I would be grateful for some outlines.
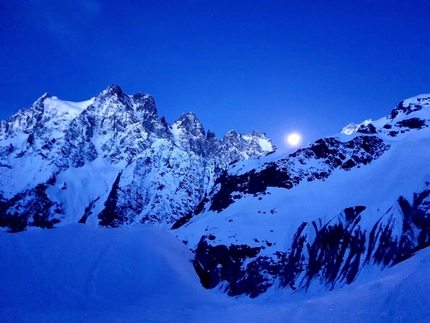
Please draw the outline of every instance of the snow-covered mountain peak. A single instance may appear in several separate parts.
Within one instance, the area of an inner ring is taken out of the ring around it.
[[[238,137],[238,133],[234,130],[231,130],[227,132],[224,137],[225,139],[228,138],[236,138]]]
[[[154,98],[148,94],[140,92],[136,94],[131,97],[135,107],[136,111],[142,115],[146,116],[145,115],[158,118],[158,113],[155,102]]]
[[[350,135],[356,132],[362,126],[366,126],[372,122],[372,119],[368,119],[363,122],[358,124],[352,123],[349,124],[343,128],[340,132],[340,133],[348,135]]]
[[[408,115],[414,112],[420,111],[425,110],[423,109],[429,110],[430,102],[430,94],[425,94],[417,96],[401,101],[396,108],[393,109],[389,117],[390,119],[394,119],[400,114],[404,114]]]
[[[209,151],[209,148],[206,133],[202,124],[195,114],[193,112],[189,112],[181,115],[172,125],[170,129],[176,143],[181,147],[187,150],[192,151],[198,155],[205,156],[212,155],[213,151]]]
[[[131,97],[123,92],[121,88],[117,85],[111,85],[103,91],[98,95],[96,96],[95,101],[96,102],[100,102],[100,105],[103,105],[105,107],[109,106],[114,107],[120,107],[131,108],[132,102]],[[107,102],[111,102],[111,104],[106,104]]]
[[[47,98],[51,98],[52,96],[47,92],[46,92],[40,97],[38,97],[40,98],[36,100],[35,103],[36,105],[36,102],[42,102]]]
[[[216,136],[215,132],[214,132],[210,130],[208,130],[207,133],[207,139],[210,140],[216,140]]]
[[[169,226],[179,218],[192,211],[212,188],[215,179],[224,168],[233,161],[264,155],[269,152],[251,142],[231,142],[236,152],[234,156],[226,153],[226,148],[211,132],[206,135],[203,125],[194,113],[185,113],[170,127],[164,118],[159,118],[154,99],[149,94],[141,93],[126,95],[118,85],[112,85],[90,100],[78,103],[61,100],[46,94],[41,97],[28,109],[24,109],[5,121],[0,121],[0,211],[0,225],[12,231],[20,231],[29,226],[50,227],[59,222],[63,223],[78,222],[115,226],[143,223],[156,223],[163,226]]]
[[[67,128],[70,122],[75,118],[90,105],[94,102],[94,98],[81,102],[73,102],[61,100],[57,97],[45,93],[37,100],[33,104],[29,109],[21,109],[14,115],[8,119],[0,121],[0,140],[17,136],[19,134],[36,134],[39,138],[48,135],[52,135],[54,131],[57,138],[60,132]]]
[[[258,157],[257,155],[266,155],[275,151],[276,151],[276,148],[263,132],[257,131],[253,131],[249,134],[238,133],[232,129],[225,135],[221,141],[221,144],[224,149],[225,153],[232,159],[236,161],[246,159]],[[241,152],[242,149],[245,148],[245,150]]]
[[[99,94],[102,96],[106,96],[104,95],[110,96],[114,95],[119,96],[125,95],[126,94],[122,91],[121,87],[115,84],[111,84],[104,90]]]
[[[202,124],[195,114],[194,112],[183,113],[175,122],[174,125],[179,129],[183,129],[188,133],[196,137],[204,137],[206,136],[204,128]]]
[[[402,105],[403,107],[407,107],[411,105],[417,105],[426,106],[430,105],[430,94],[423,94],[403,100],[399,105]]]
[[[248,134],[237,133],[233,130],[229,131],[219,142],[216,138],[215,133],[209,131],[206,133],[200,121],[193,112],[189,112],[182,115],[170,128],[176,144],[201,156],[209,156],[215,159],[220,164],[227,165],[233,161],[259,157],[275,151],[276,147],[272,143],[270,139],[263,133],[258,131],[253,131]]]
[[[393,109],[389,115],[380,119],[373,121],[370,119],[358,124],[352,123],[342,129],[340,134],[350,135],[373,134],[378,134],[392,138],[397,137],[402,137],[414,131],[425,127],[429,127],[430,123],[430,94],[424,94],[402,101]]]

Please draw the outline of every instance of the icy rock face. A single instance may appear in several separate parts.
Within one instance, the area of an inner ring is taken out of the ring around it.
[[[264,133],[258,131],[254,131],[249,134],[240,134],[232,130],[227,133],[221,141],[216,140],[215,134],[209,130],[207,135],[202,125],[193,112],[181,115],[181,117],[170,127],[174,136],[175,143],[187,150],[192,151],[199,156],[208,157],[214,160],[219,164],[225,166],[236,161],[259,157],[275,151],[276,149]]]
[[[209,151],[207,149],[206,139],[206,135],[204,129],[202,125],[194,113],[190,112],[191,113],[183,114],[172,126],[172,131],[175,135],[176,143],[182,147],[186,150],[192,151],[198,155],[203,156],[209,155]]]
[[[273,288],[290,288],[294,290],[333,289],[353,282],[362,271],[373,266],[383,268],[394,265],[413,255],[415,251],[430,246],[430,151],[426,144],[430,136],[430,94],[402,101],[388,117],[345,127],[339,136],[323,138],[284,157],[272,158],[261,158],[259,163],[239,162],[228,169],[216,180],[214,188],[193,214],[177,222],[175,234],[195,252],[194,266],[206,288],[220,288],[231,296],[244,295],[255,298]]]
[[[393,137],[402,136],[415,129],[420,129],[428,126],[430,117],[429,107],[430,105],[430,94],[422,95],[402,101],[392,111],[388,116],[374,122],[369,119],[358,125],[351,124],[342,129],[341,133],[348,135],[359,133],[370,134],[380,134],[380,135]]]
[[[359,136],[350,141],[345,143],[336,138],[331,137],[320,139],[307,148],[302,148],[284,158],[266,164],[259,170],[254,169],[245,173],[232,175],[226,172],[218,178],[216,183],[218,188],[211,197],[211,203],[209,209],[215,211],[219,212],[226,208],[243,194],[257,194],[265,192],[268,187],[276,187],[290,189],[304,181],[309,182],[316,180],[321,180],[330,176],[335,170],[349,170],[353,168],[368,164],[382,155],[389,147],[382,139],[375,137],[369,137]]]
[[[221,141],[220,145],[220,149],[217,153],[221,158],[225,160],[236,161],[258,157],[274,151],[274,147],[264,134],[260,132],[256,131],[251,132],[251,134],[243,135],[245,134],[239,134],[232,130],[227,133]]]
[[[211,132],[206,133],[201,123],[193,113],[184,114],[173,125],[169,125],[164,118],[159,118],[154,99],[147,94],[139,93],[132,96],[125,94],[118,85],[111,85],[96,97],[84,102],[67,102],[46,94],[36,101],[31,108],[22,110],[7,120],[0,122],[0,225],[10,231],[20,231],[29,226],[48,228],[61,224],[79,222],[114,227],[139,223],[151,223],[168,227],[181,217],[192,212],[210,190],[218,174],[232,161],[261,156],[273,152],[275,148],[264,134],[257,132],[239,137],[250,137],[249,146],[237,141],[230,141],[228,146]],[[235,150],[234,159],[229,154],[230,150]],[[255,141],[261,141],[261,145],[255,145]]]
[[[273,243],[266,240],[264,245],[252,247],[245,244],[228,246],[210,243],[217,237],[204,234],[196,247],[194,265],[203,285],[207,288],[213,288],[222,283],[225,290],[230,296],[247,295],[254,298],[267,291],[273,285],[277,283],[277,287],[308,290],[313,282],[330,289],[352,283],[365,266],[376,265],[382,268],[394,265],[410,257],[418,250],[430,246],[430,230],[429,189],[415,195],[412,202],[401,196],[397,202],[376,220],[373,226],[363,226],[362,212],[367,209],[364,205],[346,208],[330,221],[325,223],[320,219],[310,222],[304,222],[296,229],[291,243],[285,251],[277,251],[272,254],[260,255],[260,251],[270,247]]]

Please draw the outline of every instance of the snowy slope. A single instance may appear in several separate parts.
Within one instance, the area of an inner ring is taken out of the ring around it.
[[[293,290],[334,289],[353,282],[366,267],[375,265],[381,268],[394,265],[411,256],[414,251],[430,246],[430,148],[427,143],[430,137],[430,95],[423,95],[402,102],[390,115],[374,122],[367,121],[358,126],[348,127],[337,137],[327,137],[287,155],[278,157],[268,156],[257,160],[238,162],[217,179],[214,189],[189,222],[176,230],[175,234],[195,252],[195,265],[205,287],[223,289],[230,295],[247,295],[254,297],[264,294],[270,286],[285,287]]]
[[[378,270],[364,272],[355,284],[332,292],[323,291],[304,294],[288,290],[271,289],[264,298],[251,301],[246,298],[233,299],[215,290],[205,290],[201,286],[191,264],[192,254],[182,243],[163,230],[148,225],[115,229],[103,229],[75,224],[51,230],[32,230],[15,234],[0,234],[0,322],[28,322],[270,322],[426,322],[430,316],[430,284],[426,284],[430,262],[430,249],[422,250],[413,257],[398,265],[382,272]]]
[[[112,85],[95,97],[85,102],[75,103],[61,100],[45,94],[28,109],[22,110],[7,120],[0,122],[0,226],[10,231],[21,231],[28,227],[50,227],[78,222],[113,227],[143,223],[151,223],[168,228],[182,216],[189,214],[211,189],[215,179],[221,170],[234,161],[262,156],[276,149],[261,131],[247,134],[229,133],[219,141],[211,131],[206,132],[194,113],[183,114],[172,126],[158,116],[154,98],[141,92],[132,96],[125,94],[117,85]]]
[[[33,230],[16,234],[0,234],[0,321],[19,322],[64,321],[93,321],[110,319],[110,315],[120,317],[130,311],[138,311],[140,318],[153,312],[158,315],[170,307],[174,314],[180,316],[182,308],[192,308],[197,301],[203,307],[205,303],[198,299],[212,300],[209,293],[201,287],[190,262],[192,255],[186,247],[166,231],[147,225],[121,229],[100,229],[80,224],[73,224],[54,230],[41,231]],[[154,315],[149,321],[158,319]],[[167,317],[171,317],[172,313],[166,313]]]

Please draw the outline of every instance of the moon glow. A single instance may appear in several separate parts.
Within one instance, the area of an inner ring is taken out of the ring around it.
[[[300,143],[302,138],[300,134],[296,133],[290,133],[289,135],[288,133],[286,140],[287,138],[287,143],[291,146],[296,146]]]

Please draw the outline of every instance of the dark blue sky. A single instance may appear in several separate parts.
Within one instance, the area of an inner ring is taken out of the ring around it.
[[[333,1],[328,0],[276,1],[272,0],[222,1],[190,0],[186,1],[90,0],[81,1],[33,0],[0,0],[0,119],[6,119],[20,108],[28,107],[45,91],[64,100],[77,101],[90,99],[112,83],[119,84],[126,93],[147,92],[155,97],[160,117],[164,115],[171,124],[183,112],[194,111],[207,129],[214,130],[219,138],[231,129],[247,133],[254,129],[266,132],[278,146],[282,145],[283,136],[293,130],[300,131],[307,141],[336,133],[346,124],[384,116],[402,99],[430,92],[430,1],[365,0]]]

